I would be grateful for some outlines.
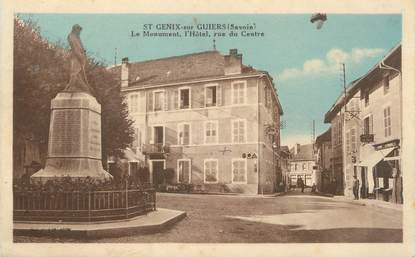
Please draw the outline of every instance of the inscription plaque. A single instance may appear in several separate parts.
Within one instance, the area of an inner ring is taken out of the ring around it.
[[[85,93],[73,93],[61,92],[52,100],[51,107],[52,111],[51,116],[51,122],[49,138],[48,159],[47,157],[45,168],[32,175],[34,179],[38,178],[42,181],[43,178],[52,179],[69,176],[70,177],[87,177],[103,179],[109,178],[112,176],[103,169],[101,161],[101,124],[100,105],[93,96]]]
[[[80,110],[69,110],[54,110],[53,115],[53,121],[51,134],[50,138],[51,142],[51,148],[50,155],[55,156],[66,155],[70,155],[79,156],[80,152],[80,146],[79,142],[80,138],[80,117],[81,115]]]

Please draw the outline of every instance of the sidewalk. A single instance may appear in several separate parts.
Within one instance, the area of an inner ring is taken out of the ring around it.
[[[364,206],[369,206],[383,208],[393,209],[398,211],[402,211],[403,207],[403,205],[401,204],[397,204],[380,200],[372,199],[363,199],[355,200],[348,198],[344,196],[339,196],[335,195],[332,199],[346,202],[357,204]]]
[[[158,210],[146,214],[129,219],[123,220],[105,221],[85,223],[79,222],[28,222],[14,222],[13,227],[14,231],[14,235],[33,236],[44,236],[67,237],[71,237],[84,239],[89,238],[117,237],[129,235],[134,235],[159,232],[176,223],[186,217],[186,212],[161,208],[156,209]]]

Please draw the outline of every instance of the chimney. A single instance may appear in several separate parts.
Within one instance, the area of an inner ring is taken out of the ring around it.
[[[128,82],[129,75],[129,67],[128,69],[129,64],[129,60],[128,57],[124,57],[123,59],[122,57],[121,72],[121,87],[128,87],[129,80]]]
[[[238,54],[238,50],[236,49],[230,49],[229,54],[224,56],[225,65],[224,70],[225,75],[237,74],[241,74],[242,70],[242,54]]]
[[[295,155],[297,155],[300,151],[300,147],[301,145],[297,143],[295,145]]]

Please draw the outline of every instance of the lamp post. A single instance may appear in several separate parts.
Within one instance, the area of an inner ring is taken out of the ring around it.
[[[278,175],[276,171],[277,171],[277,170],[275,166],[275,151],[278,147],[278,146],[275,141],[275,135],[273,135],[272,154],[273,152],[273,168],[276,175],[276,192],[278,189],[278,179],[277,181]]]

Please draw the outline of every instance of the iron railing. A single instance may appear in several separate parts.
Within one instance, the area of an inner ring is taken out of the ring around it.
[[[166,145],[161,143],[158,143],[154,144],[143,144],[142,146],[142,150],[143,154],[161,154],[168,153],[170,152],[170,148],[169,145]]]
[[[96,221],[107,220],[124,219],[133,217],[147,213],[156,209],[156,195],[155,191],[152,187],[151,189],[133,189],[100,191],[81,191],[59,192],[16,191],[13,193],[14,203],[13,219],[17,221],[29,220],[34,221]]]

